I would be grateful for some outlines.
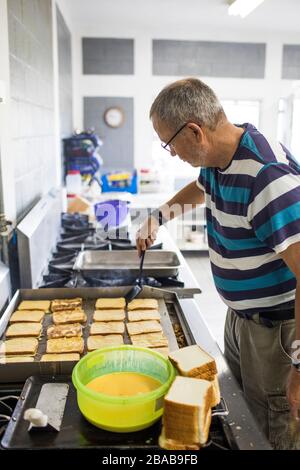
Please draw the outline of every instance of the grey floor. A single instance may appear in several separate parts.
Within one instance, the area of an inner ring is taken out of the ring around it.
[[[199,286],[202,291],[202,293],[194,297],[206,322],[210,330],[223,352],[224,348],[224,342],[223,338],[224,330],[224,326],[227,307],[220,298],[218,293],[215,288],[213,280],[208,256],[206,252],[195,253],[189,252],[184,252],[183,254],[186,260],[198,282]]]

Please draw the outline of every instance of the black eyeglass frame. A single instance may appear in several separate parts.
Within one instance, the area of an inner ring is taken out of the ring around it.
[[[183,124],[176,132],[168,141],[168,142],[164,144],[162,142],[161,144],[162,148],[163,148],[168,151],[170,151],[167,147],[169,146],[172,141],[184,128],[188,123],[189,122],[187,122]]]

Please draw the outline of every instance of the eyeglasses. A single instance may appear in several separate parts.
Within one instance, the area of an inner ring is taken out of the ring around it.
[[[163,148],[169,152],[171,152],[170,144],[173,140],[183,129],[187,124],[188,123],[184,123],[171,138],[170,138],[168,142],[164,144],[162,142],[161,144],[162,148]]]

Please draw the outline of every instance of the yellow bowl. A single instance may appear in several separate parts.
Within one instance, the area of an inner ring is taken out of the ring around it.
[[[97,427],[114,432],[134,432],[149,427],[160,418],[163,412],[163,399],[175,377],[175,370],[170,361],[161,354],[150,349],[124,345],[124,346],[104,348],[90,353],[83,357],[73,369],[72,380],[77,392],[77,400],[80,410],[87,420]],[[150,392],[124,397],[106,395],[89,389],[86,385],[93,379],[114,372],[134,372],[150,376],[160,382],[161,386]]]

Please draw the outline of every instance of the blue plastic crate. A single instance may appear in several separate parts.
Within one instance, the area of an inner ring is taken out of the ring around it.
[[[126,171],[122,172],[112,172],[101,175],[102,191],[103,193],[108,192],[129,192],[133,194],[137,194],[138,190],[137,177],[137,171],[135,170],[131,173]],[[122,175],[128,172],[128,178],[122,178],[118,179],[118,175]],[[111,178],[112,176],[114,179],[113,181]]]

